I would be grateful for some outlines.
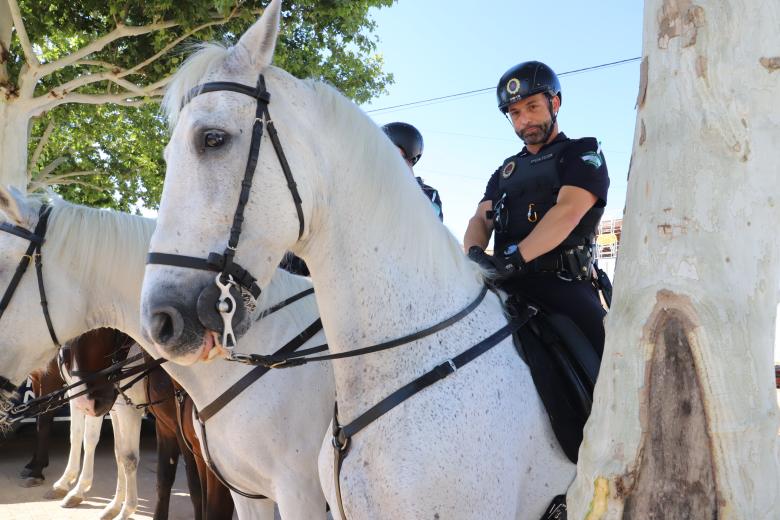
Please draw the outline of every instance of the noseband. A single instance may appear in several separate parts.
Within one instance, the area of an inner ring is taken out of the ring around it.
[[[38,222],[33,233],[22,227],[5,222],[0,223],[0,230],[29,241],[29,246],[20,261],[13,276],[0,301],[0,319],[1,319],[32,259],[34,258],[42,311],[53,343],[59,348],[60,344],[55,333],[49,312],[44,286],[42,271],[41,249],[44,241],[51,209],[49,205],[43,204],[40,209]],[[16,392],[16,386],[5,377],[0,376],[0,389],[10,392]]]
[[[241,289],[247,291],[256,301],[262,292],[254,277],[234,260],[244,218],[244,209],[249,199],[253,179],[257,165],[263,133],[266,128],[287,182],[288,188],[293,198],[299,222],[298,240],[302,237],[304,229],[304,218],[301,198],[269,112],[270,93],[266,89],[264,76],[260,73],[256,87],[230,82],[212,82],[194,87],[182,101],[181,109],[195,97],[209,92],[230,91],[241,93],[256,99],[257,105],[253,127],[248,160],[241,185],[241,189],[229,236],[228,244],[223,253],[211,252],[206,259],[175,254],[149,252],[147,264],[154,264],[205,270],[219,273],[215,281],[217,292],[212,285],[208,287],[201,294],[201,298],[208,291],[214,295],[206,299],[210,302],[206,312],[218,311],[222,319],[223,325],[222,345],[232,354],[236,341],[232,329],[232,320],[237,308],[236,297]],[[200,318],[203,323],[209,319]],[[212,303],[216,297],[216,304]],[[201,313],[199,304],[199,318]]]

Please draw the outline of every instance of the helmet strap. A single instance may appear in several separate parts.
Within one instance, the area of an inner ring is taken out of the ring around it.
[[[549,93],[545,93],[545,97],[547,98],[548,103],[548,107],[551,118],[551,122],[550,126],[546,132],[543,141],[546,145],[554,129],[555,125],[557,121],[557,114],[553,110],[553,105],[552,101],[553,97]]]

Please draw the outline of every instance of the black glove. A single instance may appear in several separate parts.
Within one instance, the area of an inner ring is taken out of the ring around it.
[[[478,264],[485,269],[489,270],[494,271],[496,270],[496,266],[493,261],[493,257],[489,255],[480,247],[475,245],[470,248],[468,252],[468,258]]]
[[[478,246],[472,246],[469,250],[468,257],[485,269],[495,272],[497,280],[504,280],[511,277],[520,272],[525,264],[519,254],[519,252],[516,254],[517,258],[513,255],[491,256]]]
[[[512,244],[503,250],[503,270],[506,274],[505,277],[507,277],[515,275],[526,274],[528,270],[527,264],[520,253],[519,247],[515,244]]]

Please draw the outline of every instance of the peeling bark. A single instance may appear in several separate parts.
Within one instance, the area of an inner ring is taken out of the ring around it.
[[[623,518],[660,519],[668,518],[667,512],[674,511],[676,518],[717,519],[716,490],[708,422],[700,385],[700,379],[692,350],[697,348],[693,323],[678,310],[661,310],[651,330],[655,338],[652,358],[647,369],[649,375],[647,413],[644,417],[642,444],[637,481],[630,493],[622,492],[626,499]]]

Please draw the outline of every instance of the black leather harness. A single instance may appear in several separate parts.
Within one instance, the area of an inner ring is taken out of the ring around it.
[[[257,103],[248,158],[243,178],[238,202],[230,230],[228,244],[222,254],[211,252],[206,259],[175,254],[149,252],[147,264],[156,264],[219,272],[220,274],[216,282],[217,286],[222,292],[215,310],[220,313],[224,322],[223,345],[230,353],[235,345],[235,340],[232,336],[232,316],[237,304],[235,297],[223,289],[227,286],[241,287],[250,293],[256,301],[261,291],[254,276],[234,261],[244,218],[244,211],[250,195],[253,179],[257,165],[264,129],[267,131],[286,179],[288,188],[292,196],[299,222],[298,239],[302,237],[304,230],[304,218],[301,198],[269,112],[270,93],[266,89],[264,76],[260,73],[256,87],[230,82],[212,82],[194,87],[182,101],[182,108],[196,96],[216,91],[230,91],[240,93],[256,99]]]
[[[40,303],[50,336],[54,344],[59,348],[60,344],[55,333],[48,308],[48,303],[46,298],[42,272],[42,258],[41,251],[44,241],[51,209],[49,205],[44,204],[40,206],[38,222],[33,233],[23,227],[4,222],[0,223],[0,230],[19,237],[29,241],[29,246],[20,261],[13,276],[0,301],[0,319],[1,319],[30,263],[34,259],[40,297]],[[17,387],[7,378],[0,375],[0,389],[10,393],[16,392]]]

